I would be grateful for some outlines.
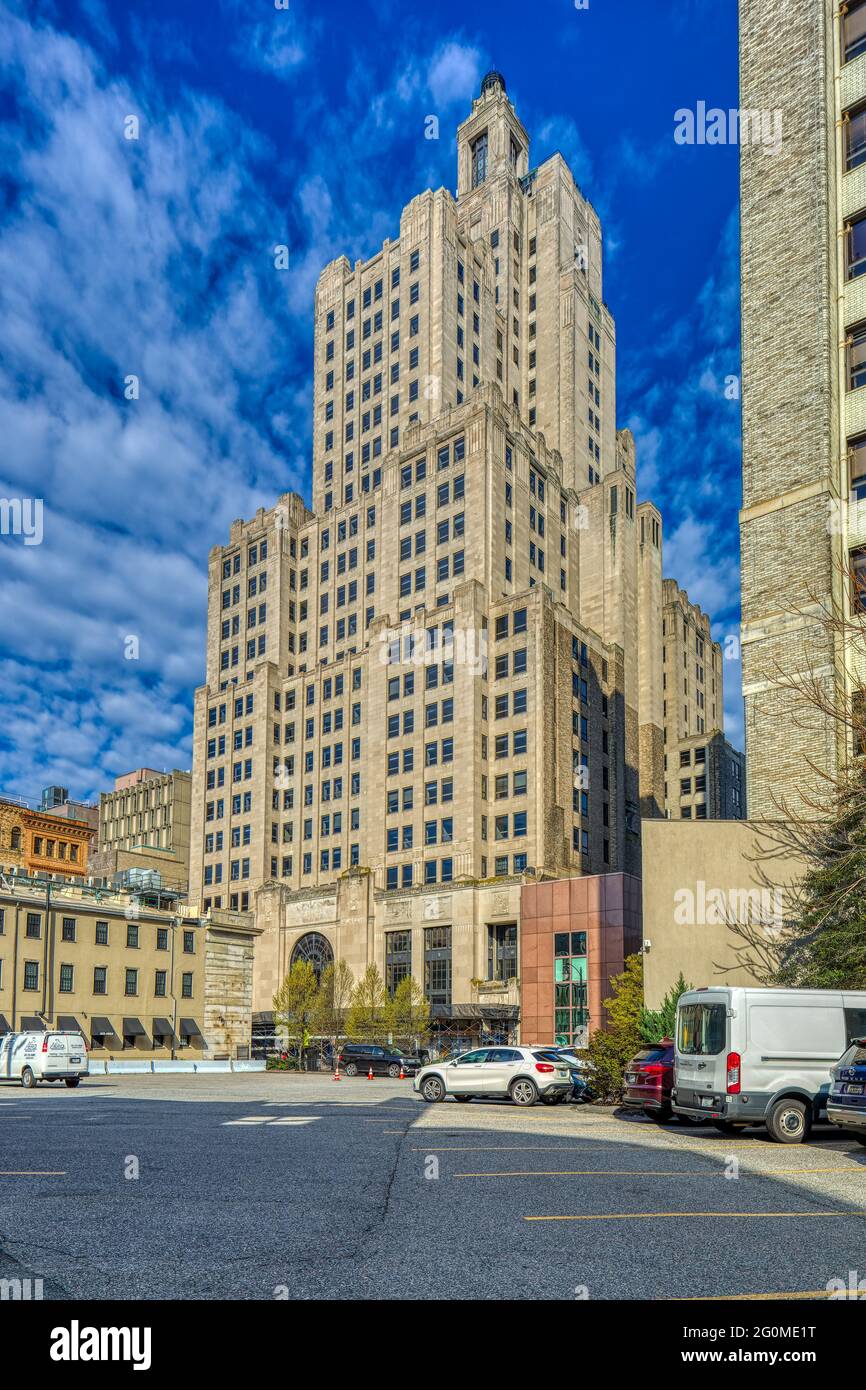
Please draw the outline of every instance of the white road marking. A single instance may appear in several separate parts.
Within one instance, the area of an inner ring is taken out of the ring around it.
[[[303,1125],[311,1123],[320,1117],[314,1116],[303,1117],[297,1116],[281,1119],[269,1116],[253,1116],[221,1122],[223,1126],[257,1125]]]

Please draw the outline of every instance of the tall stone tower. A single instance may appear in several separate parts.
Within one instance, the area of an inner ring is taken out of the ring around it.
[[[662,812],[661,516],[651,503],[636,504],[634,440],[615,426],[615,323],[602,298],[602,240],[600,222],[559,154],[533,168],[529,140],[498,73],[489,73],[458,134],[457,194],[426,190],[403,208],[398,235],[364,263],[340,258],[323,268],[315,295],[313,509],[292,494],[232,527],[227,542],[211,551],[206,682],[196,693],[191,890],[203,903],[245,910],[258,901],[298,926],[340,918],[341,952],[376,959],[383,922],[399,921],[413,895],[461,891],[468,916],[465,970],[486,974],[485,935],[493,894],[500,916],[526,878],[639,870],[639,815]]]

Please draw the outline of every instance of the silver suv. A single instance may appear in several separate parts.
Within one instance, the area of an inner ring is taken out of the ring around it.
[[[573,1086],[569,1066],[548,1049],[517,1046],[493,1046],[470,1051],[453,1060],[431,1064],[422,1068],[413,1079],[413,1087],[427,1102],[439,1102],[451,1094],[460,1102],[467,1102],[474,1097],[509,1097],[516,1105],[531,1106],[540,1098],[545,1104],[555,1104],[567,1099]]]

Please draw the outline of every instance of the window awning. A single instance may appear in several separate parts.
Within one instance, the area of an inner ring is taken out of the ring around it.
[[[91,1021],[91,1034],[95,1036],[106,1036],[117,1037],[119,1036],[108,1018],[104,1017],[93,1017]]]
[[[171,1022],[165,1018],[154,1018],[152,1028],[154,1038],[171,1038],[175,1036]]]
[[[186,1018],[181,1018],[179,1022],[179,1030],[181,1035],[187,1037],[204,1037],[198,1025],[194,1020]]]
[[[73,1016],[58,1016],[57,1025],[59,1031],[67,1031],[80,1032],[82,1031],[78,1020]]]
[[[122,1031],[124,1037],[142,1037],[146,1036],[145,1030],[140,1020],[134,1017],[127,1018],[125,1017],[122,1022]]]
[[[35,1016],[23,1016],[21,1020],[20,1027],[22,1031],[45,1031],[45,1025],[42,1019]]]
[[[252,1015],[252,1022],[253,1026],[271,1026],[275,1025],[275,1012],[263,1011],[265,1012],[254,1012]]]

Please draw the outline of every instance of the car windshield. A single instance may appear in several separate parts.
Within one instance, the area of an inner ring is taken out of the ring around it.
[[[681,1004],[678,1013],[678,1051],[685,1055],[717,1055],[724,1050],[726,1038],[726,1009],[723,1003],[702,1003]]]

